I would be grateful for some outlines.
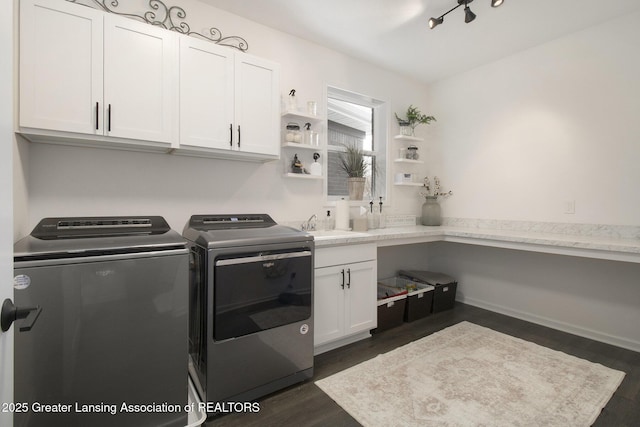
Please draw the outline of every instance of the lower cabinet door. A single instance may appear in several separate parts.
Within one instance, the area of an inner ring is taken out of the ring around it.
[[[319,268],[315,268],[314,301],[314,342],[316,346],[354,334],[372,329],[377,326],[376,296],[376,289],[377,265],[375,260],[351,264]]]
[[[347,265],[347,283],[345,297],[345,314],[344,335],[349,335],[360,332],[373,329],[377,326],[376,282],[377,276],[377,266],[375,260]]]
[[[314,345],[317,346],[340,338],[343,334],[344,313],[345,301],[342,277],[343,266],[334,266],[315,269],[314,288]]]

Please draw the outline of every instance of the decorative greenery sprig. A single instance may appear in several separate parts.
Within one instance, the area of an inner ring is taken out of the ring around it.
[[[406,112],[406,119],[399,117],[395,112],[395,117],[400,125],[405,125],[407,124],[413,129],[420,124],[429,124],[433,121],[437,121],[434,116],[429,116],[422,114],[420,110],[412,105],[410,105]]]
[[[425,177],[423,181],[423,185],[421,190],[420,195],[425,198],[430,198],[447,197],[453,195],[452,191],[442,192],[439,178],[436,176],[434,176],[434,187],[432,192],[430,181],[428,177]]]

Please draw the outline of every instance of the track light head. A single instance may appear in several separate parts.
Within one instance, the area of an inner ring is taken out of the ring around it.
[[[470,9],[468,5],[475,0],[456,0],[458,4],[446,12],[438,18],[433,17],[429,19],[428,24],[430,29],[432,29],[439,25],[443,23],[445,16],[461,6],[464,6],[465,16],[465,23],[469,23],[476,19],[476,15]],[[495,8],[501,6],[504,2],[504,0],[491,0],[491,6]]]
[[[436,27],[438,25],[442,24],[444,20],[444,17],[442,16],[438,18],[430,18],[428,22],[429,28],[432,29]]]
[[[465,5],[465,23],[469,23],[473,21],[476,17],[476,15],[472,12],[468,6],[469,5]]]

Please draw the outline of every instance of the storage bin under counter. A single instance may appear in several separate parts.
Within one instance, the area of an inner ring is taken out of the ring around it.
[[[455,298],[457,287],[457,282],[454,278],[442,273],[428,271],[408,270],[401,270],[398,274],[402,277],[419,282],[430,285],[434,287],[432,312],[435,313],[451,309],[455,306]]]
[[[402,291],[396,288],[378,285],[377,296],[377,328],[371,332],[381,332],[401,325],[403,322],[407,296],[407,290]]]
[[[379,280],[378,285],[389,286],[395,289],[403,290],[407,290],[407,298],[403,318],[404,322],[411,322],[424,317],[429,316],[432,312],[432,306],[434,294],[434,287],[426,284],[403,277],[395,277]]]

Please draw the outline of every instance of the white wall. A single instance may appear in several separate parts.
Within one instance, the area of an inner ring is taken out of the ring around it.
[[[438,119],[439,127],[434,127],[441,163],[435,167],[445,184],[453,188],[455,195],[443,203],[443,215],[451,217],[628,225],[638,225],[640,221],[640,166],[640,86],[637,81],[640,74],[640,13],[635,13],[558,39],[437,83],[431,86],[431,111]],[[449,243],[431,244],[425,256],[429,268],[445,272],[459,279],[459,299],[468,303],[640,351],[640,313],[638,309],[640,265]],[[564,214],[564,201],[575,200],[575,215]]]
[[[434,130],[443,163],[436,168],[444,183],[454,190],[455,195],[443,204],[443,215],[453,217],[629,225],[637,225],[640,218],[640,168],[637,163],[640,158],[640,85],[637,80],[640,73],[640,12],[607,22],[522,52],[432,85],[430,110],[439,120]],[[575,200],[575,215],[564,214],[564,202]]]
[[[191,214],[265,212],[270,214],[278,221],[296,221],[308,218],[313,213],[322,214],[324,209],[323,188],[320,181],[286,179],[282,177],[284,167],[281,162],[262,164],[88,148],[84,149],[54,145],[30,144],[19,166],[25,170],[27,199],[23,205],[28,207],[28,225],[21,227],[25,235],[42,217],[70,215],[143,215],[156,214],[164,216],[173,228],[181,230]],[[310,100],[318,101],[321,112],[326,108],[323,98],[327,84],[368,95],[389,102],[391,113],[404,111],[409,104],[424,106],[427,102],[427,87],[409,79],[311,43],[216,9],[193,0],[182,0],[178,3],[187,11],[187,21],[194,30],[216,25],[225,36],[239,35],[249,42],[249,53],[281,63],[281,88],[284,96],[295,87],[300,104]],[[387,200],[388,211],[418,214],[421,202],[416,189],[391,187],[393,208]],[[396,119],[390,116],[390,134],[397,133]],[[429,164],[415,167],[415,171],[424,174]],[[138,0],[141,10],[147,10],[146,1]]]
[[[640,299],[640,287],[637,282],[640,275],[640,264],[569,256],[446,242],[428,243],[378,248],[378,278],[396,277],[398,270],[428,270],[446,273],[458,281],[456,300],[472,305],[636,351],[640,351],[640,311],[637,306]]]
[[[640,312],[638,305],[640,298],[640,287],[637,282],[640,275],[640,264],[620,262],[452,243],[439,242],[428,245],[428,269],[445,272],[459,281],[457,300],[473,305],[629,349],[640,352]]]

